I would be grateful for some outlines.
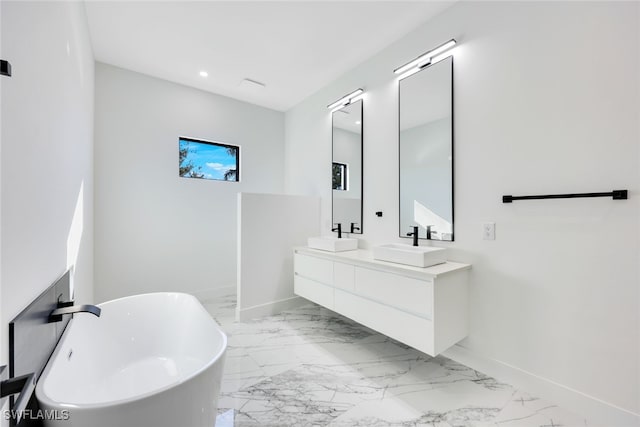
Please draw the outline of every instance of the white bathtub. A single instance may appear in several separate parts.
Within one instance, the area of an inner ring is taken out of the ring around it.
[[[87,313],[76,314],[69,325],[37,384],[36,395],[42,409],[60,419],[45,421],[45,426],[77,427],[213,427],[215,422],[227,338],[201,304],[192,295],[176,293],[154,293],[123,298],[101,304],[102,314],[99,318]]]

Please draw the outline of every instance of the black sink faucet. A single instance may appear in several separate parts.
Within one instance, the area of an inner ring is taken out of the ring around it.
[[[359,227],[357,227],[357,223],[353,222],[351,222],[350,225],[350,233],[355,233],[356,230],[359,231],[362,229]]]
[[[431,233],[432,233],[431,228],[434,225],[427,225],[426,228],[427,232],[426,233],[426,237],[427,239],[431,239],[432,238]]]
[[[338,238],[342,238],[342,232],[341,223],[336,223],[337,227],[331,229],[332,232],[336,232],[336,230],[338,234]]]
[[[412,236],[413,238],[412,246],[419,246],[418,243],[418,226],[412,226],[413,232],[407,233],[407,236]]]

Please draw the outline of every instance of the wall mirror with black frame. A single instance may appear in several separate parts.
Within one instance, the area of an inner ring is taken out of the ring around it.
[[[362,234],[362,193],[363,113],[363,100],[358,100],[332,112],[332,220],[333,224],[341,224],[343,232]]]
[[[406,237],[412,226],[419,226],[419,239],[454,241],[453,169],[453,57],[450,56],[400,80],[399,85],[399,217],[400,237]]]

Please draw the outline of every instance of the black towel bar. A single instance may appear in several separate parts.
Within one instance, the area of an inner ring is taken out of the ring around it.
[[[502,198],[503,203],[511,203],[515,200],[549,199],[574,198],[597,197],[612,197],[613,200],[619,200],[628,199],[628,190],[615,190],[611,192],[587,193],[557,194],[553,195],[543,195],[521,196],[503,195]]]
[[[11,420],[15,421],[15,425],[19,425],[25,413],[25,411],[34,392],[36,384],[35,374],[33,373],[28,374],[17,377],[6,379],[8,370],[6,366],[2,366],[0,369],[0,396],[1,402],[6,397],[18,394],[18,398],[14,402],[9,415]]]

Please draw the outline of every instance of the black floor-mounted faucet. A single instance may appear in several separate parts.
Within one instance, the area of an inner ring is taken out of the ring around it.
[[[332,228],[331,232],[336,232],[336,230],[338,234],[338,238],[342,238],[342,234],[341,223],[336,223],[337,227],[336,228]]]
[[[412,246],[419,246],[418,243],[418,226],[412,226],[413,232],[407,233],[407,236],[412,236],[413,238]]]

